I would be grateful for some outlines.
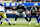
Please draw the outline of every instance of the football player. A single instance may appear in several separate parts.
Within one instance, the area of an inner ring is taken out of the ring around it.
[[[39,11],[38,20],[36,26],[38,26],[40,19],[40,9],[39,7]]]
[[[6,10],[4,6],[2,6],[4,5],[0,3],[0,16],[2,16],[9,24],[10,25],[11,25],[7,17],[6,16]]]
[[[35,6],[33,6],[30,11],[30,15],[31,13],[29,20],[29,25],[31,25],[30,20],[31,22],[32,15],[35,15],[37,20],[38,20],[37,9]]]
[[[16,14],[16,16],[14,24],[16,24],[16,21],[19,15],[23,15],[23,16],[28,22],[28,19],[26,17],[26,9],[23,5],[22,7],[22,2],[19,2],[18,6],[16,8],[17,11],[15,12]]]

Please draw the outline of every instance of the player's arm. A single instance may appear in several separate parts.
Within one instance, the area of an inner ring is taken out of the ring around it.
[[[35,6],[36,12],[36,16],[38,16],[37,13],[37,8]]]
[[[25,8],[25,15],[27,13]]]
[[[30,15],[32,12],[33,6],[30,11]]]
[[[37,8],[35,8],[36,10],[36,15],[37,13]]]
[[[15,11],[14,10],[13,13],[14,15],[15,13],[16,10],[17,12],[17,7],[14,9]]]
[[[26,10],[26,9],[27,8],[23,7],[25,11],[25,15],[27,13]]]
[[[33,11],[30,11],[30,15],[32,12]]]
[[[16,8],[16,12],[18,9],[18,5]]]

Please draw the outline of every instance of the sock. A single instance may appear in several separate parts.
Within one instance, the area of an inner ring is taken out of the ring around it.
[[[37,22],[38,24],[40,20],[40,17]]]
[[[2,25],[2,20],[1,23]]]
[[[15,20],[16,21],[18,17],[18,16],[17,14]]]
[[[36,17],[38,21],[38,16],[36,16]]]
[[[5,20],[9,23],[10,23],[8,19],[9,18],[5,18]]]
[[[38,22],[37,25],[39,24]]]
[[[29,23],[30,23],[30,22],[29,21]]]
[[[28,20],[25,16],[24,18],[28,21]]]
[[[0,20],[1,22],[1,17]]]

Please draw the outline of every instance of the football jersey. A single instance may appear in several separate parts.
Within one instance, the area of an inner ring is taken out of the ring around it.
[[[6,12],[6,8],[5,10],[4,6],[0,6],[0,12]]]
[[[30,11],[33,13],[36,13],[37,12],[37,8],[33,9],[32,7]]]
[[[32,9],[32,13],[36,13],[36,9]]]
[[[19,7],[18,5],[16,8],[16,9],[19,13],[23,13],[21,12],[26,11],[25,7],[23,6]]]

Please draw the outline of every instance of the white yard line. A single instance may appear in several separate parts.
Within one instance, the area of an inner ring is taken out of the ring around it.
[[[0,26],[1,27],[35,27],[33,26]]]
[[[18,22],[28,22],[26,21],[15,21]],[[31,21],[31,23],[38,22],[36,21]],[[10,22],[16,22],[14,21],[9,21]],[[7,21],[3,21],[3,22],[7,22]]]

